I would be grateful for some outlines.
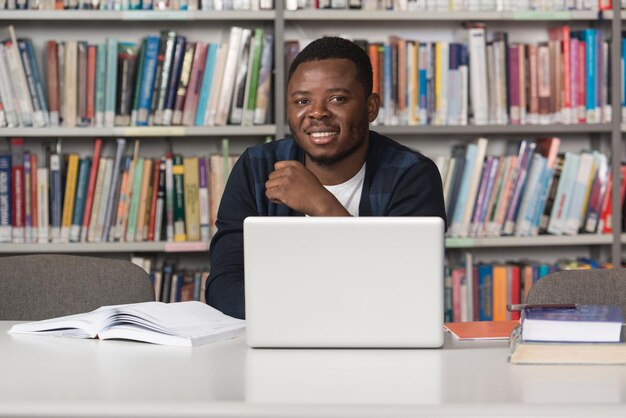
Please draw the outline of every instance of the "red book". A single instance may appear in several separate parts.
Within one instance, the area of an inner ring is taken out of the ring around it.
[[[96,57],[97,47],[94,45],[88,45],[87,64],[87,98],[86,119],[91,126],[95,121],[95,85],[96,63]]]
[[[92,160],[92,164],[90,173],[83,218],[83,226],[81,230],[81,242],[86,242],[92,208],[93,198],[101,152],[102,144],[102,139],[95,139],[94,146],[94,150]]]
[[[573,119],[572,115],[571,92],[571,80],[570,63],[571,59],[570,44],[570,26],[562,26],[562,43],[564,76],[563,83],[563,93],[564,101],[563,106],[565,110],[564,115],[565,119],[564,123],[570,123]]]
[[[606,199],[605,199],[601,215],[599,228],[602,227],[602,233],[608,234],[612,233],[612,196],[613,192],[612,189],[614,182],[612,177],[612,173],[610,173],[607,185]],[[622,180],[620,184],[620,201],[623,202],[626,190],[626,166],[622,165],[620,168],[620,176]]]
[[[24,218],[25,214],[24,197],[24,173],[23,156],[24,138],[10,138],[11,151],[12,195],[12,236],[13,242],[24,242]]]
[[[509,293],[507,300],[507,303],[514,304],[519,304],[521,296],[521,272],[520,266],[516,265],[509,266],[510,282],[510,286],[506,286]],[[520,311],[507,312],[507,320],[520,320]]]
[[[56,41],[48,41],[48,88],[49,108],[51,124],[53,126],[58,126],[59,122],[59,102],[58,79],[58,50]]]
[[[156,218],[157,196],[157,192],[159,187],[160,167],[160,163],[155,163],[154,166],[152,179],[153,179],[151,200],[150,204],[148,233],[147,234],[147,241],[154,241],[155,239],[154,233]]]

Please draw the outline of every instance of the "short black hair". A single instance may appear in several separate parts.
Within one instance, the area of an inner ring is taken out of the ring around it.
[[[299,65],[306,62],[323,60],[328,59],[347,59],[353,62],[356,68],[356,77],[364,86],[367,98],[372,94],[373,82],[372,67],[370,59],[367,53],[359,46],[353,42],[340,37],[322,37],[308,44],[296,57],[290,66],[288,74],[287,83],[291,80],[293,74]]]

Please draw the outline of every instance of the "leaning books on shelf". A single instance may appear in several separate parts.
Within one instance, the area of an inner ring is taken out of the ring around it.
[[[222,126],[228,124],[250,126],[268,123],[271,112],[271,77],[273,65],[273,34],[261,28],[253,29],[232,27],[225,42],[194,41],[173,30],[164,30],[158,35],[151,35],[136,43],[110,38],[101,43],[71,40],[64,41],[50,40],[47,44],[45,72],[40,72],[33,43],[27,38],[17,38],[12,24],[7,30],[6,41],[0,43],[0,126],[17,127],[61,126],[65,127],[116,126]]]
[[[76,153],[60,154],[55,150],[46,150],[47,158],[41,158],[37,150],[24,150],[24,138],[11,138],[11,154],[0,153],[0,242],[26,243],[69,242],[143,242],[147,241],[208,242],[214,226],[218,207],[229,172],[237,157],[229,155],[228,139],[223,140],[223,154],[208,156],[185,156],[169,153],[155,158],[139,154],[139,140],[135,141],[132,155],[126,155],[127,139],[117,138],[111,157],[103,152],[103,140],[95,139],[93,155],[81,157]]]
[[[288,0],[285,5],[286,10],[311,9],[345,9],[382,10],[400,12],[438,12],[442,13],[449,12],[490,12],[501,11],[524,12],[532,11],[545,12],[579,10],[589,10],[593,11],[611,9],[610,1],[605,0],[578,2],[567,2],[555,0],[532,1],[528,0],[506,0],[502,1],[490,0],[473,1],[451,0],[397,0],[381,2],[374,0],[360,0],[340,1],[336,0],[306,1]]]
[[[209,274],[208,269],[200,270],[181,269],[177,267],[177,263],[168,259],[159,262],[154,258],[149,257],[133,256],[130,261],[142,268],[149,274],[150,280],[153,285],[155,292],[155,301],[166,302],[171,302],[198,301],[205,302],[205,288],[207,279]]]
[[[603,39],[602,30],[592,28],[577,30],[564,26],[548,29],[545,42],[531,43],[511,40],[506,32],[488,33],[484,25],[474,25],[465,31],[463,40],[456,42],[443,41],[431,42],[392,35],[387,42],[371,42],[362,39],[356,40],[367,52],[373,65],[373,90],[381,95],[381,109],[375,123],[381,125],[473,125],[610,123],[611,119],[610,88],[608,50],[610,41]],[[287,40],[284,49],[289,52],[298,49],[298,41]],[[287,53],[289,63],[294,53]]]
[[[533,284],[548,274],[559,270],[605,268],[606,266],[591,259],[581,258],[574,261],[563,260],[552,264],[531,261],[480,263],[468,270],[465,265],[452,264],[445,267],[444,284],[444,322],[495,321],[520,320],[520,313],[508,311],[505,305],[524,303]]]
[[[521,335],[523,341],[564,342],[619,342],[622,326],[624,319],[621,310],[618,306],[602,305],[575,305],[577,306],[556,308],[548,307],[531,307],[522,310],[521,317],[522,331]]]
[[[245,328],[245,321],[227,316],[204,303],[195,301],[166,304],[157,301],[123,305],[105,306],[90,312],[33,322],[14,325],[9,332],[13,334],[22,334],[77,338],[121,339],[138,341],[156,344],[192,347],[237,337],[243,333]]]
[[[576,235],[580,233],[608,234],[612,232],[612,179],[610,171],[610,161],[606,155],[597,151],[559,152],[560,138],[553,137],[534,140],[512,140],[507,142],[505,155],[491,155],[487,152],[488,140],[482,137],[472,143],[455,145],[450,156],[442,156],[435,158],[442,177],[445,202],[450,224],[447,236],[461,238],[470,237],[474,238],[508,236],[536,236],[540,234],[563,235]],[[626,190],[626,165],[621,165],[622,179],[619,185],[623,201]]]
[[[197,10],[210,11],[219,11],[226,10],[247,11],[270,10],[274,8],[273,0],[237,0],[233,1],[211,0],[133,0],[127,1],[111,0],[0,0],[0,9],[32,11],[33,10],[74,10],[131,11],[193,11]]]

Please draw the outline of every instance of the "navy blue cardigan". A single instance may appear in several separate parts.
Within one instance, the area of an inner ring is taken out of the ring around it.
[[[243,244],[243,220],[249,216],[303,216],[286,206],[270,202],[265,195],[265,183],[269,175],[274,169],[275,162],[285,160],[297,160],[304,163],[305,154],[291,137],[247,149],[239,158],[228,179],[218,211],[216,223],[218,230],[211,242],[210,251],[211,268],[205,292],[207,303],[229,315],[240,318],[245,318]],[[438,216],[446,220],[441,178],[435,164],[425,156],[371,130],[369,136],[369,145],[366,157],[366,170],[359,208],[359,216]]]

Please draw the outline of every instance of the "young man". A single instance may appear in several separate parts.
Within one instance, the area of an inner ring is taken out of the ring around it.
[[[438,216],[446,220],[441,181],[436,165],[424,156],[382,135],[369,131],[369,123],[377,118],[381,98],[372,91],[372,68],[368,55],[354,43],[337,37],[325,37],[312,42],[295,59],[289,69],[287,95],[288,122],[293,137],[250,148],[243,153],[230,174],[217,215],[218,232],[212,239],[210,251],[211,271],[206,288],[206,301],[226,314],[241,318],[245,317],[243,250],[243,220],[250,216]]]

